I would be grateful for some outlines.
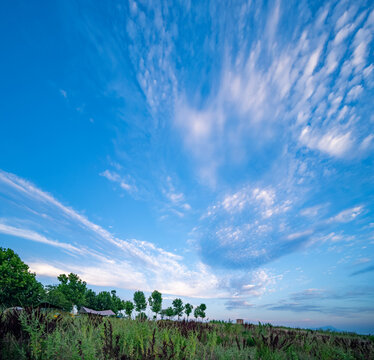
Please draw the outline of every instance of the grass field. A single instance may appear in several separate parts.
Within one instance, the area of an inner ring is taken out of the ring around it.
[[[308,330],[274,327],[269,324],[241,325],[219,322],[207,323],[163,320],[157,321],[141,321],[119,318],[106,318],[91,316],[83,316],[73,317],[67,314],[57,316],[29,309],[21,312],[2,313],[0,320],[0,359],[59,359],[63,360],[76,359],[119,359],[123,360],[138,359],[339,359],[374,359],[374,337],[345,333],[333,333]]]

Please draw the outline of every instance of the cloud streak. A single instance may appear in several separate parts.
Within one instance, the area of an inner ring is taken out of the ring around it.
[[[21,228],[3,223],[0,224],[0,232],[49,245],[73,252],[91,257],[95,265],[89,265],[75,264],[72,258],[68,263],[60,263],[52,261],[45,262],[41,261],[31,263],[32,267],[42,275],[54,276],[59,271],[68,272],[75,271],[93,285],[110,285],[110,278],[118,287],[134,289],[141,288],[150,292],[154,287],[165,293],[187,296],[208,297],[226,293],[218,288],[219,280],[206,265],[199,263],[194,264],[195,269],[187,268],[182,262],[182,257],[162,249],[149,242],[134,239],[124,240],[116,237],[99,225],[92,222],[86,217],[80,214],[73,209],[62,204],[51,195],[39,189],[29,182],[12,174],[0,171],[0,185],[6,186],[7,196],[21,197],[23,203],[28,203],[30,208],[38,209],[45,206],[49,207],[48,215],[52,220],[62,215],[70,222],[89,232],[85,235],[93,234],[102,246],[94,246],[93,242],[89,251],[84,248],[49,239],[33,230]],[[101,248],[106,242],[116,247],[117,251],[108,250],[107,254],[103,253]],[[39,212],[34,209],[34,213],[38,214],[36,219],[40,219]],[[99,275],[96,271],[99,266],[102,270]],[[134,274],[127,276],[125,280],[123,274]],[[5,219],[8,223],[12,219]],[[166,277],[170,280],[165,282]]]

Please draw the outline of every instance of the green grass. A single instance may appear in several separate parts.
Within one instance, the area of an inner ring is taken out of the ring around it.
[[[274,327],[269,324],[249,325],[241,325],[219,322],[210,323],[161,321],[143,321],[114,318],[104,318],[88,316],[71,317],[67,314],[56,318],[51,314],[40,313],[29,309],[20,313],[2,314],[0,318],[0,359],[59,359],[63,360],[76,359],[94,360],[99,359],[119,359],[123,360],[140,359],[288,359],[374,359],[374,343],[370,337],[366,336]]]

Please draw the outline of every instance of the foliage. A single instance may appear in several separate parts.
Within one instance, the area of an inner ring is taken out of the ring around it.
[[[260,359],[264,360],[275,359],[374,359],[374,345],[369,336],[291,329],[275,327],[265,324],[254,325],[250,324],[240,325],[222,322],[208,323],[164,320],[154,321],[108,318],[86,315],[75,317],[68,315],[56,316],[27,308],[24,312],[0,313],[0,359],[39,360],[62,360],[85,359],[100,360],[177,359]]]
[[[175,312],[173,308],[171,307],[169,307],[165,309],[165,314],[169,319],[170,320],[175,314]]]
[[[156,313],[155,314],[155,318],[157,319],[157,314],[161,311],[162,303],[162,295],[159,291],[155,290],[154,290],[151,295],[148,299],[148,302],[151,308],[152,312]]]
[[[28,267],[13,250],[0,247],[0,304],[5,307],[14,306],[25,306],[38,304],[44,295],[44,290],[42,285],[35,279],[35,274],[30,272]]]
[[[173,307],[174,313],[178,318],[179,321],[180,316],[184,315],[183,314],[184,306],[182,300],[179,298],[175,299],[174,299],[172,303]]]
[[[65,311],[71,311],[73,305],[77,305],[78,309],[85,304],[85,296],[87,291],[86,282],[82,281],[77,274],[70,273],[69,275],[63,274],[59,275],[58,278],[60,284],[47,287],[46,300],[52,304],[62,307]]]
[[[134,304],[130,301],[125,301],[124,304],[124,308],[125,312],[129,319],[130,317],[131,319],[132,312],[134,309]]]
[[[206,308],[207,308],[205,304],[200,304],[202,305],[197,306],[194,311],[194,316],[197,320],[200,316],[203,320],[206,316],[206,313],[205,315]]]
[[[47,302],[51,304],[61,308],[65,311],[71,311],[73,303],[69,300],[68,299],[63,291],[56,285],[47,285],[45,288],[46,293],[45,298]]]
[[[200,306],[200,316],[203,320],[206,316],[206,313],[205,312],[207,308],[205,304],[203,302]]]
[[[200,308],[201,307],[197,306],[194,311],[194,316],[197,320],[199,318],[200,314]]]
[[[136,291],[133,298],[135,305],[135,310],[139,313],[145,310],[147,305],[145,296],[143,292],[141,291]]]
[[[185,313],[187,317],[187,321],[193,309],[193,305],[192,305],[188,303],[186,303],[185,306]]]
[[[97,297],[96,293],[91,289],[89,289],[86,291],[85,298],[85,306],[91,309],[93,309],[98,310],[98,306]]]

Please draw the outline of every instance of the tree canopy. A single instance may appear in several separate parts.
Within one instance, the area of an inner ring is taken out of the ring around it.
[[[185,313],[187,317],[187,321],[192,311],[193,307],[194,306],[188,303],[186,303],[185,306]]]
[[[148,299],[148,302],[151,308],[152,312],[156,313],[155,314],[156,319],[157,318],[157,314],[160,313],[162,305],[162,295],[159,291],[155,290],[154,290],[151,295]]]
[[[134,293],[134,297],[133,297],[135,305],[135,310],[139,313],[145,310],[147,305],[145,296],[143,292],[141,291],[137,291]]]
[[[174,313],[178,318],[179,321],[179,319],[183,314],[184,307],[183,304],[182,300],[180,298],[174,299],[172,303],[173,307]]]
[[[0,248],[0,304],[7,307],[12,306],[25,306],[36,305],[40,302],[44,295],[44,290],[42,284],[36,280],[36,275],[30,272],[28,265],[24,263],[16,253],[11,249]]]
[[[63,274],[59,275],[57,279],[61,282],[57,285],[47,286],[46,289],[47,290],[46,297],[47,301],[53,304],[61,307],[67,311],[71,311],[74,304],[79,308],[86,305],[86,298],[85,298],[87,290],[86,283],[80,279],[78,275],[71,273],[69,275]]]
[[[194,316],[197,320],[200,316],[203,320],[206,316],[206,313],[205,315],[206,308],[207,308],[205,304],[200,304],[202,305],[197,306],[194,311]]]
[[[175,312],[173,308],[171,307],[167,307],[169,308],[165,309],[165,315],[171,319],[175,314]]]
[[[134,309],[134,304],[130,301],[125,301],[124,304],[124,308],[126,315],[130,318],[131,318],[132,312]]]

